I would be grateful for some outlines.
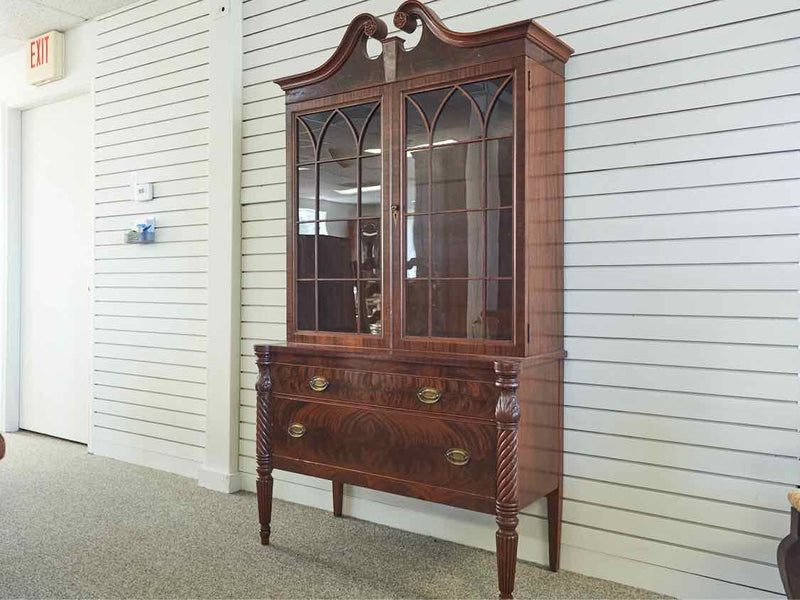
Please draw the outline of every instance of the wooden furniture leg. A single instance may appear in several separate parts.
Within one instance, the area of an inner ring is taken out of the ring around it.
[[[513,599],[518,543],[518,535],[517,531],[519,506],[518,493],[518,425],[520,417],[520,409],[516,394],[518,385],[519,365],[515,363],[496,361],[494,365],[496,376],[496,385],[500,390],[495,412],[497,422],[496,519],[498,526],[496,541],[499,593],[501,599]]]
[[[343,483],[339,481],[332,481],[333,503],[333,510],[334,516],[338,517],[342,517],[343,491]]]
[[[550,570],[554,572],[558,572],[560,565],[561,533],[561,517],[563,500],[561,490],[561,485],[547,495],[548,530],[549,546],[549,562]]]
[[[800,599],[800,539],[800,514],[797,509],[800,505],[800,492],[789,492],[789,499],[792,504],[789,533],[780,543],[777,550],[777,562],[782,581],[788,599]]]
[[[256,384],[257,400],[257,426],[256,433],[257,441],[256,445],[257,455],[257,493],[260,527],[261,545],[269,545],[273,490],[273,485],[271,451],[272,423],[271,412],[271,356],[269,350],[257,354],[257,363],[259,371],[259,376]]]
[[[0,433],[0,459],[4,458],[5,452],[5,442],[3,437]]]

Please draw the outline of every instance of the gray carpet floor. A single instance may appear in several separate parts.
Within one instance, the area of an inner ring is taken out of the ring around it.
[[[272,535],[274,545],[266,549],[258,544],[255,495],[247,493],[227,495],[199,488],[193,480],[88,454],[84,446],[29,433],[7,435],[7,457],[0,462],[0,598],[496,598],[494,554],[350,518],[336,519],[328,512],[280,501],[274,505],[273,519],[282,525],[282,533]],[[516,598],[656,598],[656,594],[564,571],[554,574],[535,564],[518,564]],[[291,536],[283,529],[291,523]]]

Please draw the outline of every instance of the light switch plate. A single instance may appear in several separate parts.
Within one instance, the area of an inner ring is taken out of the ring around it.
[[[153,183],[138,183],[133,185],[134,199],[136,201],[149,201],[153,199]]]

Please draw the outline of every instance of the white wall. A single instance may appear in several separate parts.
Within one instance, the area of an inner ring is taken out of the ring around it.
[[[775,564],[775,549],[788,527],[785,492],[798,481],[798,324],[800,156],[800,8],[796,1],[607,0],[433,0],[428,3],[455,30],[472,30],[534,17],[577,50],[567,67],[566,286],[566,420],[564,568],[686,597],[773,597],[782,591]],[[352,17],[367,10],[390,22],[397,0],[371,0],[346,4],[329,0],[252,0],[244,4],[242,231],[242,348],[240,465],[246,487],[254,490],[255,444],[253,343],[285,340],[285,189],[283,96],[272,79],[316,67],[331,54]],[[359,517],[492,549],[493,518],[354,488],[344,510]],[[329,483],[289,474],[278,474],[277,496],[330,509]],[[543,563],[546,555],[543,505],[533,504],[522,519],[520,556]],[[291,527],[278,521],[272,525],[276,536]]]
[[[94,452],[194,477],[205,460],[207,395],[208,212],[209,198],[209,10],[207,0],[159,0],[140,3],[98,18],[95,74],[95,273],[93,442]],[[123,244],[123,232],[140,215],[155,215],[158,243],[148,246]],[[154,201],[144,204],[131,201],[128,189],[129,171],[138,171],[140,181],[154,183]]]

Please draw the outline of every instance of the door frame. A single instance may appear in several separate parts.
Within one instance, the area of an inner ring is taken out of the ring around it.
[[[13,106],[0,102],[0,432],[18,432],[21,406],[21,261],[22,247],[21,224],[22,112],[89,93],[93,111],[94,102],[92,85],[77,86],[66,93],[47,94],[23,105]],[[90,276],[90,315],[90,345],[94,347],[94,334],[93,317],[95,313],[94,272],[93,267]],[[93,396],[89,399],[87,452],[93,453]],[[87,235],[95,236],[95,205],[92,197],[92,226]],[[94,369],[90,368],[90,389],[94,387]],[[94,265],[95,258],[93,242],[91,260]],[[94,139],[94,118],[90,125]],[[94,161],[91,166],[94,179]],[[57,356],[47,358],[58,360]]]

